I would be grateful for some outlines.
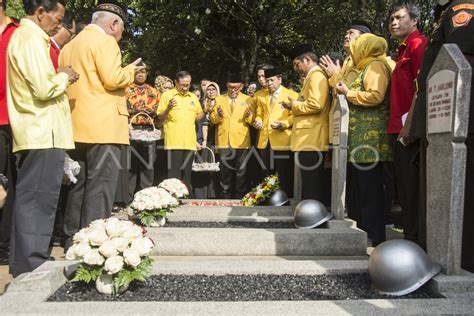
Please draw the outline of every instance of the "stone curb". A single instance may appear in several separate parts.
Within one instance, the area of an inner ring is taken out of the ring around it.
[[[362,256],[366,254],[366,234],[360,230],[348,228],[320,229],[272,229],[198,228],[148,228],[147,236],[155,240],[156,244],[152,255],[167,256],[289,256],[295,255],[304,256]]]

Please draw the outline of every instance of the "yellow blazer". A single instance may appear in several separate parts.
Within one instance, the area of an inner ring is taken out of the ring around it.
[[[59,61],[61,66],[70,65],[80,76],[79,80],[68,88],[68,93],[72,117],[74,142],[105,144],[129,144],[128,123],[128,113],[126,105],[125,88],[134,81],[134,68],[133,64],[122,69],[121,52],[115,39],[111,36],[106,34],[99,26],[90,24],[76,37],[64,47],[60,54]]]
[[[327,78],[321,68],[316,66],[309,71],[305,79],[303,87],[300,93],[298,101],[294,102],[292,109],[293,117],[293,126],[291,138],[291,151],[327,151],[329,143],[329,115],[330,105],[329,86]]]
[[[272,108],[270,104],[270,94],[267,90],[264,94],[260,95],[255,98],[256,108],[256,116],[255,121],[258,121],[262,123],[262,128],[258,131],[257,149],[265,149],[270,141],[271,149],[276,150],[290,150],[291,136],[291,128],[293,124],[293,115],[290,111],[281,106],[280,101],[288,101],[288,96],[295,100],[298,98],[298,93],[281,86],[278,96],[275,101]],[[282,123],[283,129],[281,130],[275,130],[270,126],[276,121]]]
[[[252,101],[252,98],[240,92],[236,100],[236,105],[233,112],[231,112],[230,105],[230,99],[227,94],[216,97],[216,103],[210,114],[210,120],[216,127],[216,148],[223,148],[249,149],[251,145],[250,130],[250,126],[253,122],[255,115],[255,108]],[[244,118],[244,112],[248,106],[251,110],[251,114],[248,118]],[[224,112],[224,117],[222,118],[218,115],[217,110],[220,106]]]

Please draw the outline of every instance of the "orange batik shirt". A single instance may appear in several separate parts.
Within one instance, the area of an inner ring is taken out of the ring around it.
[[[136,115],[142,113],[147,113],[153,120],[156,116],[158,104],[160,99],[160,95],[158,91],[149,85],[147,84],[140,86],[133,84],[126,89],[127,106],[130,116],[130,120],[134,119],[131,123],[134,125],[151,125],[153,122],[145,115]]]

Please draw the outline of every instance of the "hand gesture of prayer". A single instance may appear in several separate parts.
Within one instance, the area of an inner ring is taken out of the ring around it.
[[[253,122],[253,127],[258,130],[260,130],[261,129],[263,125],[262,122],[256,120],[256,121]]]
[[[251,114],[251,111],[249,107],[247,106],[245,110],[244,115],[245,118],[249,118]]]
[[[338,94],[341,94],[346,95],[349,90],[346,84],[345,84],[341,82],[340,82],[335,86],[337,87],[335,87]]]
[[[167,109],[167,111],[169,111],[177,105],[177,103],[176,99],[172,98],[168,104]]]
[[[333,76],[333,75],[338,73],[341,71],[341,67],[338,59],[335,64],[332,59],[327,55],[325,55],[320,58],[320,62],[319,65],[329,77]]]
[[[294,104],[294,99],[290,97],[288,97],[288,101],[283,101],[279,103],[286,109],[291,111]]]
[[[223,118],[224,116],[224,112],[220,106],[217,108],[217,112],[220,118]]]
[[[279,130],[283,128],[283,126],[281,122],[276,121],[272,123],[271,126],[272,129]]]
[[[69,84],[72,84],[76,82],[79,78],[79,74],[74,71],[70,65],[67,66],[58,68],[58,73],[62,72],[67,74],[69,78]]]
[[[143,65],[142,60],[142,58],[139,58],[137,59],[133,62],[130,64],[135,66],[135,72],[137,72],[145,68],[147,68]]]

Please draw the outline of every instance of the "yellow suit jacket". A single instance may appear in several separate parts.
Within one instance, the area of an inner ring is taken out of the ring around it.
[[[89,24],[81,33],[62,49],[59,59],[60,66],[70,65],[80,76],[79,80],[68,88],[68,93],[72,117],[74,142],[102,144],[129,144],[128,123],[128,113],[126,105],[125,88],[134,81],[134,68],[133,64],[122,69],[121,52],[115,39],[111,36],[106,34],[98,25]]]
[[[260,95],[255,98],[256,108],[256,116],[255,121],[258,121],[262,123],[262,128],[259,130],[257,144],[257,149],[263,149],[267,147],[268,141],[273,150],[290,150],[291,134],[291,128],[293,124],[293,116],[291,112],[281,106],[280,101],[288,101],[288,96],[295,100],[298,98],[298,93],[281,86],[278,96],[272,107],[270,103],[270,94],[267,90],[264,94]],[[282,123],[283,129],[281,130],[275,130],[270,126],[276,121]]]
[[[236,100],[236,104],[233,112],[231,112],[230,99],[227,94],[216,97],[216,104],[213,108],[210,114],[210,120],[216,127],[216,148],[223,148],[247,149],[251,147],[250,126],[253,122],[255,115],[255,109],[252,100],[252,98],[240,92]],[[244,112],[248,106],[251,110],[251,114],[248,118],[244,118]],[[224,112],[224,117],[222,118],[218,115],[217,110],[220,106]]]
[[[329,115],[330,105],[329,86],[327,78],[319,66],[316,66],[310,70],[305,79],[303,87],[299,97],[298,101],[294,102],[292,109],[293,117],[293,126],[291,138],[291,151],[327,151],[329,143]]]

